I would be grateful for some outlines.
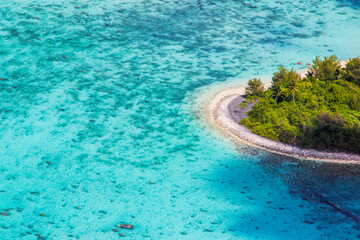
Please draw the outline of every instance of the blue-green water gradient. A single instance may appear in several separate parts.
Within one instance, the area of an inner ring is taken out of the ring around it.
[[[239,78],[239,84],[244,84],[251,76],[270,74],[281,64],[287,67],[302,68],[316,56],[336,55],[343,59],[360,55],[360,7],[357,1],[313,0],[290,1],[250,0],[153,0],[135,1],[113,0],[43,1],[21,0],[1,0],[0,5],[0,210],[0,239],[120,239],[123,233],[125,239],[355,239],[359,236],[360,196],[360,167],[297,160],[243,146],[237,146],[220,137],[205,125],[192,107],[202,87]],[[121,229],[115,226],[124,223],[135,225],[133,230]]]

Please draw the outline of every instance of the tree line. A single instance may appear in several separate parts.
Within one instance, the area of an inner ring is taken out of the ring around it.
[[[335,151],[343,151],[360,153],[360,57],[350,59],[343,68],[335,55],[321,59],[317,56],[303,79],[294,69],[289,70],[281,66],[273,75],[271,87],[266,90],[260,79],[250,79],[246,88],[247,102],[258,99],[257,103],[248,114],[248,118],[242,120],[241,123],[257,134],[275,140],[308,148],[325,149]]]

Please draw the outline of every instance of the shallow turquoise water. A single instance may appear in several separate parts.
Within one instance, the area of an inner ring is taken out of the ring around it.
[[[271,154],[244,146],[236,146],[215,134],[203,123],[192,107],[200,89],[211,84],[237,79],[243,85],[250,76],[272,73],[279,64],[298,69],[297,62],[307,63],[317,55],[323,56],[335,54],[341,58],[355,57],[360,54],[360,7],[358,1],[310,0],[277,2],[252,0],[245,1],[176,1],[172,0],[118,1],[37,1],[0,1],[0,117],[1,121],[0,144],[0,212],[11,214],[7,216],[0,215],[0,239],[120,239],[123,232],[126,239],[353,239],[359,238],[360,167],[303,161]],[[121,223],[134,224],[134,230],[112,231]]]

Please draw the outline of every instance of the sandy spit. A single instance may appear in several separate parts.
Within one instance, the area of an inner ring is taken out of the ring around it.
[[[237,141],[272,152],[308,160],[312,160],[328,162],[345,163],[351,163],[360,164],[360,156],[354,154],[337,152],[323,151],[312,149],[304,149],[300,147],[283,143],[265,138],[253,133],[247,128],[244,126],[239,124],[239,117],[235,113],[238,105],[243,99],[241,96],[245,94],[245,87],[243,86],[239,87],[233,86],[224,89],[224,84],[217,89],[218,90],[212,89],[202,94],[207,94],[207,105],[202,114],[205,115],[206,121],[226,135]],[[303,77],[307,70],[300,72]],[[270,86],[270,81],[264,81],[267,82],[266,87]],[[342,65],[344,65],[345,61],[341,61]],[[204,99],[200,102],[204,103]]]

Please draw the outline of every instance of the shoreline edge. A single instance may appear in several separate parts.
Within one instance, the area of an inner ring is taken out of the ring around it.
[[[206,120],[213,125],[224,134],[231,137],[233,140],[258,148],[271,152],[292,157],[308,160],[337,163],[354,164],[360,164],[360,156],[352,153],[334,152],[312,149],[307,149],[297,146],[283,143],[260,136],[252,132],[244,126],[239,124],[232,116],[230,106],[235,104],[230,104],[233,100],[240,96],[245,95],[245,87],[230,87],[216,92],[206,104],[205,113]],[[307,73],[307,69],[300,72],[302,77]],[[266,82],[265,87],[268,88],[271,83]],[[344,66],[347,61],[341,61],[341,65]]]

